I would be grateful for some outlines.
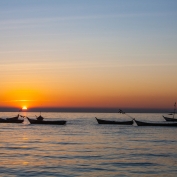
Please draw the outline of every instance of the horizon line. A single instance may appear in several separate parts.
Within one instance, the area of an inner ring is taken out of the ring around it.
[[[112,107],[114,108],[106,107],[44,107],[28,108],[28,110],[21,110],[21,108],[13,107],[0,107],[0,112],[73,112],[90,113],[118,113],[119,109],[123,109],[125,112],[130,113],[167,113],[171,110],[168,108],[133,108],[118,108]]]

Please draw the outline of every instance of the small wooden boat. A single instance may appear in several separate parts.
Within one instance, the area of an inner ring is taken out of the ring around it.
[[[164,116],[162,117],[167,121],[177,122],[177,119],[176,118],[172,118]]]
[[[177,121],[177,119],[175,117],[174,119],[176,112],[176,103],[175,101],[174,107],[174,111],[169,113],[168,115],[171,115],[172,117],[173,118],[164,116],[162,117],[167,121],[175,121],[173,122]]]
[[[20,115],[18,114],[17,116],[10,118],[5,118],[8,120],[18,120],[18,119]]]
[[[176,123],[172,122],[149,122],[139,121],[134,119],[134,120],[138,126],[166,126],[177,127],[177,121]]]
[[[6,119],[0,118],[0,123],[23,123],[24,119],[23,120],[17,119]]]
[[[33,119],[27,117],[28,121],[32,124],[45,124],[58,125],[65,125],[67,121],[62,120],[56,121],[46,121],[42,119],[43,120]]]
[[[99,119],[96,117],[95,117],[99,125],[100,124],[113,124],[126,125],[132,125],[133,124],[133,120],[127,121],[115,121],[105,120]]]

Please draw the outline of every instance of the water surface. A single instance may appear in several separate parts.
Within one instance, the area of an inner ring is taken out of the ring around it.
[[[129,118],[123,115],[112,113],[42,113],[42,115],[48,119],[59,120],[67,120],[67,125],[31,125],[27,120],[22,124],[0,124],[0,176],[65,176],[69,177],[74,176],[90,176],[94,177],[99,176],[176,176],[177,172],[177,127],[139,127],[135,125],[98,125],[94,117],[109,119],[107,120],[129,120]],[[130,114],[131,116],[136,118],[139,120],[145,120],[164,121],[161,114]],[[15,113],[5,112],[7,113],[0,113],[0,117],[9,117],[17,115]],[[33,118],[39,113],[28,113],[23,112],[23,115]]]

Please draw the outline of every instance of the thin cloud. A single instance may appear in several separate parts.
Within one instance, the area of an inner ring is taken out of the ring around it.
[[[79,16],[69,16],[57,17],[53,17],[31,18],[27,18],[15,20],[5,20],[1,21],[1,28],[3,24],[4,25],[11,25],[30,24],[35,24],[51,22],[63,21],[72,20],[82,20],[99,19],[112,18],[116,18],[129,17],[129,18],[141,16],[151,16],[149,17],[155,16],[159,16],[176,15],[172,12],[170,13],[131,13],[113,14],[102,14]]]
[[[9,101],[4,101],[7,102],[33,102],[38,100],[11,100]]]
[[[47,52],[45,51],[50,52],[59,51],[57,50],[51,50],[47,49],[49,50],[21,50],[17,51],[19,50],[9,51],[0,51],[1,54],[8,53],[29,53],[42,52]]]

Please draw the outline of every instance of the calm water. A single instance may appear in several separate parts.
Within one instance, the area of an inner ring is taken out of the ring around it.
[[[122,119],[130,120],[120,114],[108,113],[109,114],[101,113],[43,113],[42,115],[47,118],[60,119],[67,120],[67,124],[63,126],[61,125],[30,125],[27,120],[22,124],[0,124],[0,176],[83,176],[90,176],[94,177],[99,176],[177,176],[177,127],[145,127],[118,125],[98,125],[94,117],[109,119]],[[162,114],[129,114],[132,116],[140,120],[155,120],[163,121]],[[15,116],[17,113],[10,113],[0,113],[0,117]],[[22,114],[32,118],[34,118],[37,113],[23,113]]]

